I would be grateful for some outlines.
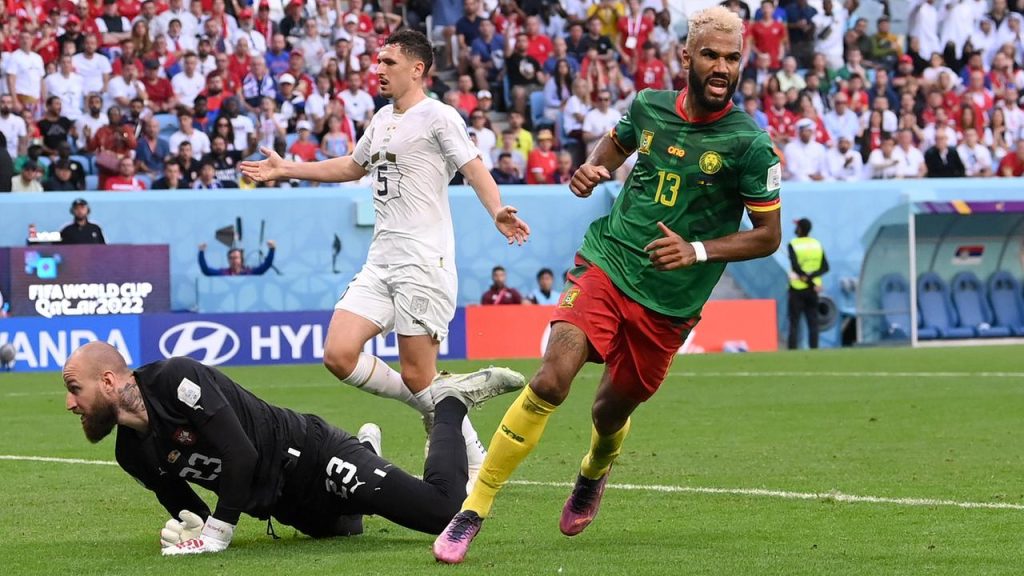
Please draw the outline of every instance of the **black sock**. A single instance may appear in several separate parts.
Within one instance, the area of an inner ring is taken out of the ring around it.
[[[465,496],[465,486],[468,480],[468,467],[466,453],[465,440],[462,434],[462,422],[467,412],[467,407],[457,399],[450,397],[443,400],[435,406],[435,416],[434,423],[430,436],[430,446],[424,469],[424,481],[436,486],[450,495]]]

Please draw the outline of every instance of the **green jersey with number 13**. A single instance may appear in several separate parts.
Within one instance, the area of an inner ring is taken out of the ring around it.
[[[706,262],[670,271],[657,271],[643,248],[662,235],[656,223],[662,222],[686,241],[707,241],[738,232],[744,209],[759,212],[780,209],[781,167],[769,137],[745,112],[729,107],[700,122],[689,121],[683,108],[685,92],[644,90],[637,95],[628,112],[609,135],[626,154],[636,150],[637,159],[609,215],[592,222],[585,236],[580,254],[604,270],[616,286],[634,300],[652,310],[673,317],[697,317],[725,269],[725,262]]]

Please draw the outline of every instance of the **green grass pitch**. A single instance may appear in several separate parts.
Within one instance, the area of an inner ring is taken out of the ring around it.
[[[558,485],[511,485],[504,490],[463,566],[435,565],[429,550],[433,537],[399,528],[379,518],[367,518],[364,536],[314,542],[279,524],[277,542],[264,535],[265,524],[244,516],[229,551],[215,556],[160,558],[158,533],[167,517],[154,498],[115,466],[0,460],[0,574],[113,575],[173,574],[404,575],[432,574],[592,575],[701,574],[741,575],[1020,574],[1024,539],[1024,425],[1024,349],[1016,347],[915,350],[873,350],[680,357],[658,396],[639,409],[598,520],[574,540],[559,535],[556,521],[569,488]],[[421,471],[423,434],[417,415],[411,409],[352,390],[334,381],[320,365],[227,369],[230,375],[268,401],[302,411],[311,411],[352,432],[366,420],[383,427],[385,455],[408,470]],[[0,374],[0,454],[112,461],[113,438],[93,447],[85,441],[77,418],[65,413],[60,375],[52,374]],[[576,382],[570,400],[552,417],[542,442],[513,478],[552,484],[572,481],[589,439],[589,407],[601,369],[590,365]],[[826,495],[798,500],[775,495],[653,490],[651,486],[775,490]],[[488,440],[510,399],[505,396],[472,414],[481,437]],[[901,500],[881,503],[850,503],[827,495],[836,492]],[[970,508],[902,499],[1011,504],[1005,509]],[[538,363],[524,360],[507,364],[529,374]],[[451,361],[444,368],[465,372],[476,364]]]

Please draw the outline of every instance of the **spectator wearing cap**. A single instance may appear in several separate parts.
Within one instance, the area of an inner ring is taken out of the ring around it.
[[[307,120],[301,120],[296,123],[296,129],[298,134],[298,138],[289,149],[289,153],[301,158],[303,162],[316,162],[320,147],[312,138],[312,124]]]
[[[488,90],[479,90],[476,95],[478,103],[476,108],[488,115],[493,111],[493,100],[492,93]]]
[[[525,184],[513,161],[511,152],[503,151],[499,151],[495,167],[490,172],[496,183],[500,185],[514,185]]]
[[[796,122],[797,137],[784,146],[784,155],[786,159],[785,176],[787,180],[800,182],[811,181],[820,181],[826,179],[829,173],[826,161],[826,151],[824,146],[815,140],[816,125],[814,120],[807,118],[802,118]]]
[[[537,138],[538,145],[530,152],[527,163],[527,184],[554,184],[554,174],[557,169],[557,153],[553,151],[554,139],[552,131],[546,128],[539,130]]]
[[[206,133],[195,129],[193,122],[193,112],[187,108],[181,107],[178,113],[179,130],[172,134],[168,142],[170,150],[172,154],[178,153],[179,148],[182,143],[186,141],[190,143],[193,158],[198,161],[211,150],[209,138]]]
[[[84,186],[80,186],[75,180],[73,176],[70,163],[67,161],[59,161],[51,163],[50,171],[51,176],[45,179],[42,183],[44,191],[49,192],[80,191],[84,189]]]
[[[142,121],[142,130],[136,146],[135,152],[136,172],[154,177],[162,173],[165,161],[170,154],[170,148],[168,143],[160,137],[160,122],[153,117]]]
[[[43,88],[43,78],[46,74],[44,64],[40,55],[32,51],[33,34],[23,30],[18,36],[18,49],[10,53],[4,60],[3,66],[7,79],[8,93],[15,95],[14,110],[19,113],[23,105],[34,109],[38,106]]]
[[[565,39],[568,55],[572,56],[578,64],[586,56],[587,48],[585,37],[583,20],[580,21],[574,21],[569,24],[568,33]]]
[[[363,89],[363,78],[362,73],[356,70],[349,70],[347,77],[347,88],[338,95],[344,105],[346,115],[354,123],[356,131],[356,139],[361,138],[372,118],[375,107],[373,99],[367,91]]]
[[[105,182],[104,186],[104,190],[121,192],[142,191],[148,189],[145,183],[135,175],[135,162],[129,157],[122,157],[119,161],[119,170],[117,175],[108,177]]]
[[[299,116],[304,114],[305,100],[302,94],[294,90],[295,84],[295,80],[290,73],[283,74],[278,82],[278,97],[277,102],[280,115],[292,126]]]
[[[367,42],[365,37],[359,34],[358,29],[359,18],[350,13],[343,18],[343,25],[340,29],[336,31],[335,40],[344,39],[350,42],[352,56],[357,58],[367,52]]]
[[[257,57],[262,57],[267,50],[267,41],[264,35],[257,30],[254,26],[253,10],[247,7],[239,11],[237,15],[238,27],[236,31],[230,37],[231,44],[237,46],[238,40],[244,38],[247,42],[252,54]]]
[[[251,113],[258,113],[263,98],[277,99],[277,88],[273,78],[267,69],[266,62],[262,59],[257,58],[252,60],[250,72],[243,78],[241,91],[245,106]],[[294,85],[294,76],[292,81]]]
[[[167,34],[171,20],[177,20],[181,27],[181,33],[184,38],[194,38],[199,31],[199,23],[195,16],[186,8],[184,0],[168,0],[168,8],[156,17],[152,32],[155,35]]]
[[[75,53],[80,53],[84,50],[85,36],[81,30],[81,19],[75,14],[71,14],[67,16],[64,25],[64,33],[58,37],[58,42],[61,47],[68,43],[74,44],[75,48]]]
[[[62,115],[62,100],[57,96],[51,96],[47,98],[45,115],[39,122],[39,126],[42,137],[43,153],[52,156],[56,155],[58,146],[63,142],[68,142],[68,137],[78,137],[73,122]]]
[[[273,76],[278,77],[289,69],[290,53],[287,47],[285,36],[279,32],[272,36],[269,49],[266,53],[264,58],[268,69]]]
[[[595,106],[585,114],[582,128],[584,141],[587,145],[587,154],[591,152],[599,139],[609,132],[620,120],[622,116],[620,112],[611,106],[611,95],[608,90],[603,89],[598,92]]]
[[[279,22],[279,30],[285,37],[297,41],[301,36],[305,22],[304,11],[304,0],[285,0],[285,15]]]
[[[304,58],[300,50],[292,50],[287,73],[292,75],[295,80],[295,90],[303,94],[306,98],[311,94],[315,84],[313,77],[306,73],[304,66]]]
[[[344,14],[342,18],[347,18],[350,16],[355,16],[357,20],[356,33],[364,37],[369,36],[373,31],[373,23],[372,18],[368,15],[364,9],[364,4],[363,0],[348,0],[349,11]]]
[[[12,180],[11,192],[18,193],[40,193],[45,190],[40,182],[41,170],[35,161],[29,160],[23,164],[20,174]]]
[[[91,210],[86,200],[80,197],[72,202],[70,210],[74,221],[61,229],[61,244],[105,244],[105,239],[101,228],[94,223],[89,221]]]
[[[860,181],[863,177],[863,159],[860,153],[853,149],[853,137],[848,134],[843,134],[837,137],[837,145],[826,152],[826,179],[840,181]]]
[[[144,71],[143,76],[139,81],[148,99],[148,106],[155,113],[164,113],[172,111],[178,104],[171,81],[166,78],[160,76],[160,62],[154,59],[146,59],[144,63]]]

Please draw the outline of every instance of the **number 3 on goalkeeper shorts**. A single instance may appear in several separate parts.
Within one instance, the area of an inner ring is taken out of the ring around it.
[[[681,183],[681,177],[676,173],[664,171],[658,171],[659,181],[657,190],[655,196],[655,202],[659,203],[667,207],[673,207],[677,200]]]

